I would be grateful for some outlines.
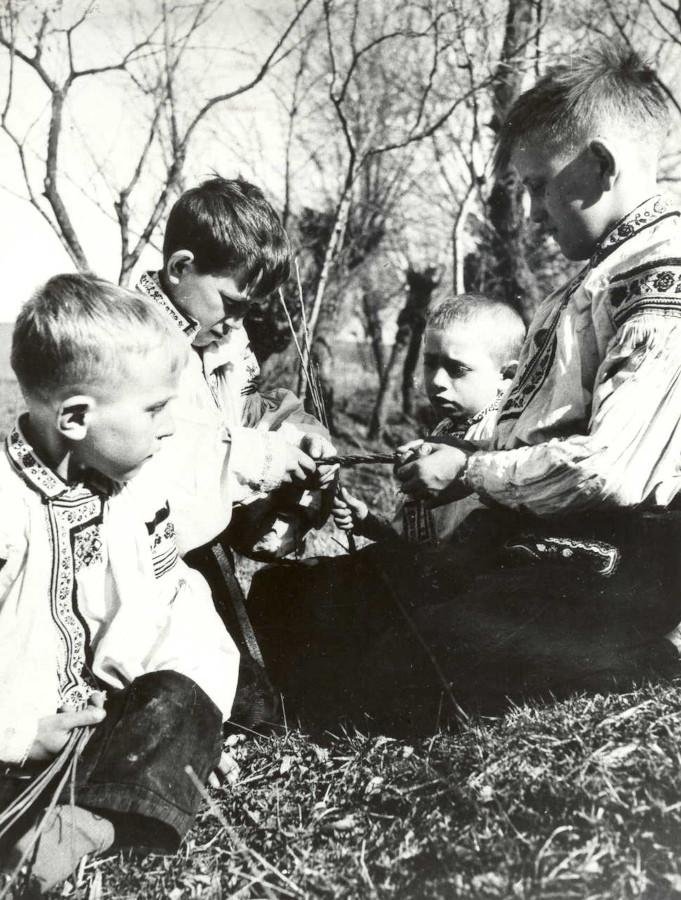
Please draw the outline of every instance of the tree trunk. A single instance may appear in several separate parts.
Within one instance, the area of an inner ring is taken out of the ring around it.
[[[464,247],[465,227],[475,199],[475,186],[472,182],[468,188],[463,200],[456,215],[452,231],[452,241],[453,287],[455,294],[461,294],[465,292],[465,258]]]
[[[414,411],[415,373],[419,357],[422,339],[425,328],[425,317],[416,321],[412,325],[407,352],[403,367],[402,390],[402,410],[405,415],[412,416]]]
[[[498,172],[489,199],[489,219],[496,233],[492,251],[496,262],[494,268],[506,300],[521,312],[527,321],[541,298],[536,279],[528,266],[526,257],[528,226],[522,205],[522,188],[513,172]],[[536,0],[509,0],[507,11],[504,40],[492,90],[492,99],[497,129],[501,126],[512,104],[520,93],[524,72],[524,62],[532,45],[532,29],[536,26]]]
[[[373,440],[381,438],[383,434],[394,395],[398,373],[403,370],[403,388],[411,382],[418,355],[428,307],[434,290],[439,283],[435,268],[431,267],[420,273],[410,268],[407,273],[408,292],[405,304],[398,317],[396,337],[387,366],[384,371],[368,432],[368,437]]]
[[[377,372],[380,381],[382,380],[385,368],[385,356],[380,319],[377,313],[376,305],[373,299],[373,292],[368,288],[362,290],[362,301],[367,335],[368,335]]]

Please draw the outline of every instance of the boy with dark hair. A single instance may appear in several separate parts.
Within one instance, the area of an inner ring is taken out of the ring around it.
[[[445,300],[433,308],[428,315],[424,335],[424,387],[438,421],[430,436],[454,435],[479,447],[486,446],[491,437],[499,401],[514,374],[526,329],[520,314],[504,302],[478,294],[461,294]],[[479,503],[475,497],[429,510],[422,501],[400,502],[392,522],[372,512],[366,504],[343,488],[333,504],[333,518],[338,527],[375,540],[400,536],[412,542],[440,542],[448,540],[464,519]],[[424,442],[415,442],[409,446],[415,449]]]
[[[177,433],[165,452],[171,495],[176,511],[179,547],[182,553],[206,543],[224,530],[230,521],[232,505],[266,497],[285,484],[328,487],[335,472],[330,466],[318,468],[315,459],[334,452],[322,426],[303,411],[302,404],[290,391],[276,390],[265,396],[257,391],[259,368],[242,324],[250,304],[278,289],[289,275],[290,253],[288,239],[278,217],[258,187],[240,179],[229,180],[215,176],[183,194],[170,211],[164,239],[162,271],[143,275],[137,288],[153,300],[194,348],[182,383],[177,410]]]
[[[69,875],[86,853],[106,851],[114,842],[174,852],[197,812],[202,796],[184,770],[189,764],[203,782],[220,758],[221,724],[229,717],[237,683],[239,653],[216,615],[206,582],[178,558],[170,509],[151,459],[174,431],[170,410],[186,360],[186,349],[157,310],[137,295],[90,276],[62,275],[51,279],[21,310],[14,331],[11,360],[28,408],[9,435],[0,460],[0,780],[0,810],[15,800],[30,778],[62,750],[75,730],[95,726],[77,767],[74,806],[67,790],[39,826],[44,809],[32,807],[3,839],[2,861],[14,868],[30,850],[32,877],[43,892]]]
[[[613,46],[594,50],[549,72],[513,105],[501,130],[497,164],[510,160],[530,193],[532,218],[552,233],[567,258],[585,260],[583,271],[541,303],[528,332],[515,378],[500,407],[490,448],[473,450],[434,442],[395,471],[405,493],[435,505],[476,493],[487,507],[470,514],[459,533],[459,540],[442,551],[374,552],[363,563],[373,576],[371,605],[360,585],[347,595],[361,604],[343,612],[350,632],[346,690],[337,657],[324,659],[324,710],[334,709],[374,715],[381,728],[433,728],[440,708],[456,719],[456,701],[496,708],[509,695],[554,694],[585,687],[605,689],[629,684],[648,672],[679,666],[673,631],[681,619],[679,594],[681,521],[674,508],[681,480],[681,212],[656,193],[657,164],[668,120],[663,92],[653,72],[630,51]],[[299,625],[305,602],[291,608],[290,635],[280,629],[279,638],[291,649],[290,637],[316,644],[326,624]],[[309,670],[296,679],[301,690],[311,677]]]

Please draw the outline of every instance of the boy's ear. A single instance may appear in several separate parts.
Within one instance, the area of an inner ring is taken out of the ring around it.
[[[511,380],[514,378],[518,368],[518,360],[513,360],[508,362],[502,367],[501,372],[502,379],[507,380]]]
[[[87,435],[90,414],[94,408],[95,402],[92,397],[85,395],[76,395],[63,400],[57,411],[57,429],[65,438],[75,441],[80,441]]]
[[[177,285],[185,273],[193,268],[194,259],[194,255],[191,251],[182,249],[174,252],[169,258],[165,266],[165,275],[170,284]]]
[[[599,173],[606,189],[610,189],[618,173],[619,168],[617,160],[615,156],[608,145],[600,140],[593,140],[589,146],[592,154],[596,159],[599,169]]]

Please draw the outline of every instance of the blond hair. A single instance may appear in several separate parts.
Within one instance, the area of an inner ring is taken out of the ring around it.
[[[117,373],[124,378],[126,371],[121,359],[128,354],[143,354],[157,348],[167,348],[171,367],[176,370],[185,364],[187,353],[187,345],[159,310],[146,298],[92,275],[62,274],[52,278],[33,295],[21,309],[14,328],[10,363],[25,394],[44,400],[69,392],[82,393],[89,387],[114,381]]]
[[[426,329],[432,331],[445,331],[459,323],[480,325],[481,341],[489,350],[499,364],[503,365],[517,358],[525,338],[526,327],[520,314],[506,302],[477,293],[464,293],[447,298],[431,309],[426,322]]]
[[[631,139],[659,148],[669,127],[669,112],[665,92],[654,70],[629,48],[614,42],[592,48],[551,69],[531,88],[519,96],[509,111],[499,133],[495,155],[495,170],[506,170],[515,147],[522,141],[535,138],[546,144],[570,144],[605,126],[616,125],[625,129]]]

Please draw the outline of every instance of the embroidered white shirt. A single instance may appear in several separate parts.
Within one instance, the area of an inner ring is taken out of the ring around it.
[[[491,452],[475,452],[468,460],[467,481],[481,496],[513,508],[523,508],[544,516],[605,507],[666,506],[681,488],[681,214],[658,195],[643,203],[611,230],[577,278],[550,295],[539,308],[530,327],[513,384],[499,412]]]
[[[5,449],[0,455],[0,745],[0,761],[22,763],[36,735],[38,720],[62,710],[84,708],[97,680],[113,688],[123,688],[144,673],[166,669],[182,673],[198,684],[219,707],[225,720],[230,714],[238,677],[239,653],[214,609],[210,591],[202,577],[179,560],[169,506],[156,484],[153,460],[126,486],[67,484],[40,461],[17,425],[8,436]]]
[[[278,390],[264,396],[255,390],[259,369],[245,330],[231,329],[223,338],[191,354],[181,382],[178,400],[174,406],[176,433],[166,443],[159,456],[166,471],[166,483],[176,522],[178,546],[182,555],[191,549],[204,544],[222,532],[229,523],[233,504],[248,503],[265,496],[283,483],[287,444],[298,446],[305,432],[322,430],[314,418],[304,412],[302,402],[289,391]],[[199,325],[181,314],[162,290],[156,273],[144,273],[137,289],[148,296],[191,341],[195,338]]]

